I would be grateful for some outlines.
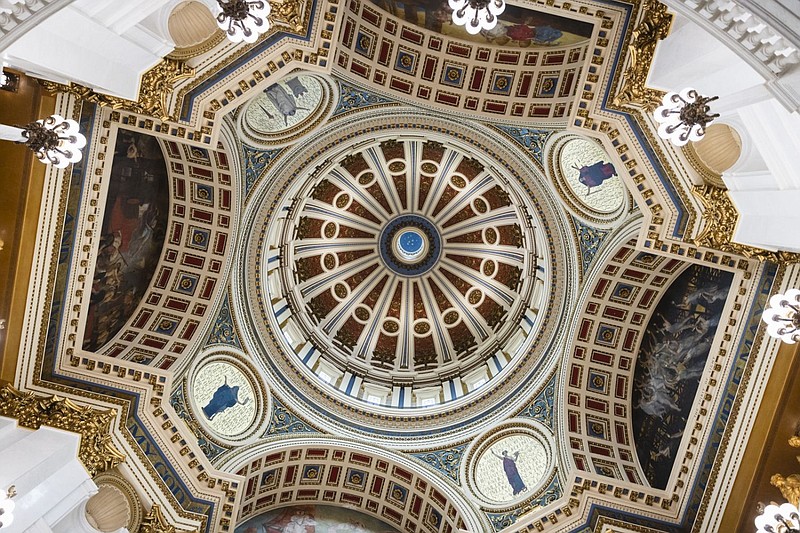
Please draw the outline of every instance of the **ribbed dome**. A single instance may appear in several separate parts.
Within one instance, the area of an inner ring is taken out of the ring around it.
[[[376,128],[367,135],[349,138],[315,159],[321,163],[307,170],[271,209],[279,216],[267,216],[258,246],[262,263],[258,294],[270,298],[273,324],[283,330],[279,337],[295,362],[314,373],[323,389],[332,386],[352,398],[397,409],[433,406],[469,395],[519,360],[529,342],[539,309],[546,305],[547,268],[538,268],[543,238],[532,207],[500,164],[469,149],[468,144],[443,134],[420,135],[420,131]]]
[[[168,22],[169,32],[177,48],[187,48],[201,43],[210,37],[218,29],[214,18],[207,6],[199,2],[189,1],[177,5],[170,14]]]
[[[523,273],[532,273],[536,267],[522,245],[533,246],[521,212],[495,174],[479,162],[454,147],[420,139],[385,139],[353,152],[319,176],[295,210],[286,230],[288,261],[293,274],[285,277],[286,288],[307,313],[297,316],[306,334],[325,343],[321,348],[343,367],[352,359],[390,387],[396,375],[411,374],[422,387],[433,379],[437,384],[439,371],[457,368],[465,373],[484,361],[513,327],[529,284],[522,282]]]
[[[711,172],[720,175],[735,164],[741,153],[741,140],[736,130],[726,124],[712,124],[707,127],[705,137],[694,144],[693,148],[698,157]]]

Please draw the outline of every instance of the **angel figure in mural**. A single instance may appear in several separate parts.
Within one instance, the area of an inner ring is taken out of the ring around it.
[[[317,523],[313,516],[299,509],[290,519],[289,523],[284,526],[282,533],[307,533],[315,531]]]
[[[239,386],[231,387],[227,385],[227,375],[223,383],[214,393],[212,398],[206,406],[201,409],[208,420],[213,420],[214,417],[227,409],[236,405],[246,405],[250,400],[249,396],[243,402],[238,399]]]
[[[509,455],[507,450],[502,450],[502,456],[491,450],[492,454],[503,462],[503,468],[509,483],[511,486],[514,496],[527,490],[527,487],[519,474],[516,462],[519,457],[519,451],[516,451],[513,456]]]

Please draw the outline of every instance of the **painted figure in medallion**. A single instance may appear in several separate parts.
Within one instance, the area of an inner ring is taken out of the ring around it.
[[[212,420],[215,416],[229,408],[237,405],[245,405],[250,401],[249,397],[242,401],[238,399],[239,386],[231,387],[227,385],[227,376],[223,384],[215,391],[212,398],[206,406],[201,409],[208,420]]]
[[[527,490],[527,487],[519,474],[516,462],[519,457],[519,451],[514,453],[513,457],[509,455],[507,450],[502,450],[502,456],[492,451],[492,454],[503,461],[503,468],[509,483],[512,488],[514,497],[515,496]]]
[[[587,195],[591,193],[591,188],[599,186],[606,180],[618,175],[612,163],[606,163],[601,160],[591,165],[585,165],[581,167],[574,165],[572,166],[580,172],[579,182],[587,186]]]
[[[278,83],[272,85],[263,91],[270,101],[277,110],[284,116],[285,124],[288,128],[288,117],[295,115],[298,110],[308,111],[308,108],[299,107],[295,98],[300,98],[307,92],[307,88],[304,86],[299,78],[293,78],[286,82],[292,92],[291,94],[282,86]],[[262,109],[271,120],[275,117],[265,108],[261,106]]]

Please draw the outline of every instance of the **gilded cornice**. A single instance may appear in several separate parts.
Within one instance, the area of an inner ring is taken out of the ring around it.
[[[658,41],[663,40],[669,33],[674,15],[667,12],[667,7],[656,0],[646,0],[643,6],[644,15],[638,26],[633,30],[628,46],[628,52],[629,64],[623,75],[624,81],[622,88],[615,96],[613,102],[613,106],[620,106],[634,104],[640,105],[649,112],[653,111],[659,104],[663,96],[661,91],[646,87],[646,82]]]
[[[101,410],[79,405],[69,399],[56,396],[39,396],[31,392],[22,392],[10,385],[6,385],[0,392],[0,415],[17,419],[19,426],[38,430],[42,425],[81,434],[81,438],[78,456],[91,476],[107,471],[122,463],[126,456],[116,448],[111,439],[112,424],[116,413],[112,410]]]
[[[169,58],[165,58],[141,76],[138,100],[135,101],[99,93],[87,87],[73,83],[66,85],[48,81],[40,80],[45,89],[52,93],[62,92],[73,95],[80,100],[150,116],[162,121],[175,121],[175,117],[169,114],[167,100],[172,93],[177,82],[195,76],[195,69],[182,61]]]
[[[709,185],[693,186],[692,192],[700,201],[703,206],[703,214],[704,226],[702,230],[691,242],[695,245],[719,250],[723,252],[737,254],[760,261],[783,262],[800,262],[800,254],[779,251],[774,252],[738,243],[732,241],[739,215],[728,194],[726,189]]]

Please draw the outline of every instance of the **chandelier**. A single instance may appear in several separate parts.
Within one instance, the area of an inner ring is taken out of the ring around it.
[[[4,493],[0,492],[0,529],[6,528],[12,524],[14,517],[12,513],[15,508],[15,504],[12,499],[16,494],[15,486],[11,485]]]
[[[770,336],[781,340],[789,344],[793,344],[800,339],[800,290],[796,289],[790,289],[785,294],[776,294],[771,297],[769,301],[769,307],[763,312],[762,319],[767,325],[767,331]]]
[[[450,8],[453,9],[452,18],[454,24],[465,26],[466,31],[470,34],[476,34],[482,30],[491,30],[497,25],[497,17],[505,10],[505,4],[504,0],[448,0]]]
[[[756,517],[755,522],[757,529],[757,533],[800,533],[800,513],[794,505],[790,503],[785,503],[779,506],[772,504],[766,506],[762,514]]]
[[[258,37],[270,28],[268,17],[271,11],[271,7],[268,0],[218,0],[219,11],[216,17],[218,26],[225,31],[229,40],[235,43],[241,42],[252,43],[256,41]]]
[[[720,114],[709,114],[710,109],[708,103],[719,98],[717,96],[709,97],[701,95],[695,90],[691,88],[686,88],[678,93],[670,92],[665,95],[662,101],[662,105],[655,110],[654,115],[655,120],[660,123],[658,134],[662,139],[669,140],[677,146],[683,146],[690,141],[699,141],[704,135],[707,124],[717,118]]]
[[[80,161],[82,157],[81,149],[86,145],[86,139],[79,131],[79,126],[77,122],[71,119],[65,119],[57,114],[52,116],[32,122],[24,127],[0,125],[0,139],[12,141],[25,145],[32,150],[37,158],[43,163],[52,164],[58,168],[64,168],[70,164]]]
[[[86,139],[79,131],[78,123],[71,119],[65,119],[57,114],[31,123],[25,126],[20,133],[23,138],[16,142],[27,145],[41,162],[52,164],[57,168],[64,168],[70,164],[80,161],[82,157],[81,149],[86,145]]]

